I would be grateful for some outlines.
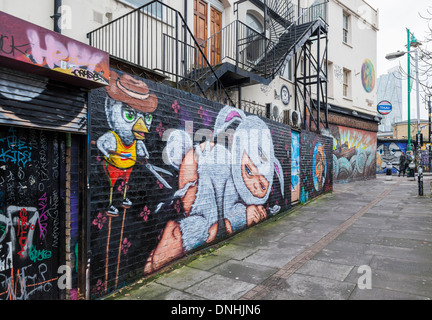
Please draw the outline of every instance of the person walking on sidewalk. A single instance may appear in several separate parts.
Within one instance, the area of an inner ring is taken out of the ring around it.
[[[407,166],[408,166],[407,159],[404,153],[403,151],[400,157],[399,164],[399,176],[400,178],[402,172],[404,178],[405,175]]]

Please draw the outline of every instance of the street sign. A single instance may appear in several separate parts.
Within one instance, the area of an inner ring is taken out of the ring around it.
[[[377,106],[377,111],[382,115],[387,115],[391,113],[392,111],[392,105],[389,101],[385,100],[383,101],[381,101]]]

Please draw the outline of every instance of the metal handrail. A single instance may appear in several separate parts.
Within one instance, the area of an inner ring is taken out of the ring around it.
[[[239,20],[235,20],[200,44],[200,46],[207,48],[216,41],[221,41],[221,50],[222,50],[220,59],[210,59],[213,65],[217,65],[225,61],[233,61],[236,67],[241,68],[245,70],[252,71],[265,75],[269,74],[266,69],[262,70],[257,68],[257,61],[261,61],[264,59],[270,59],[266,53],[268,47],[273,45],[272,41],[263,35]]]
[[[173,82],[177,88],[209,98],[210,94],[216,93],[216,97],[212,97],[225,104],[235,105],[194,36],[181,13],[158,0],[154,0],[88,33],[89,44],[109,53],[115,57],[146,68],[160,72],[167,76],[169,81]],[[206,90],[198,80],[205,76],[212,77],[217,80]]]
[[[200,44],[207,49],[213,41],[221,41],[222,44],[221,48],[222,52],[220,61],[212,61],[214,65],[226,61],[232,61],[237,68],[241,68],[247,71],[254,72],[262,75],[267,78],[272,77],[278,73],[284,62],[288,53],[285,51],[278,50],[277,45],[282,37],[297,39],[297,26],[321,19],[325,22],[327,18],[327,8],[326,4],[329,0],[317,0],[309,8],[300,8],[300,14],[294,18],[292,23],[286,27],[279,25],[270,39],[269,38],[246,25],[241,20],[236,20],[232,22]],[[247,59],[247,51],[257,53],[258,59]],[[250,37],[242,36],[241,29],[245,29],[249,33]],[[291,5],[291,10],[293,10],[294,5]],[[246,39],[245,43],[241,42]]]
[[[327,11],[327,4],[330,0],[325,0],[320,3],[316,3],[307,8],[302,8],[301,12],[291,25],[287,27],[283,33],[281,33],[280,37],[285,36],[283,35],[288,35],[297,39],[297,26],[316,21],[319,19],[326,23]],[[274,74],[278,73],[283,64],[288,54],[287,51],[278,62],[275,67]],[[322,7],[325,18],[320,15],[311,13],[316,13],[319,9],[320,12]]]

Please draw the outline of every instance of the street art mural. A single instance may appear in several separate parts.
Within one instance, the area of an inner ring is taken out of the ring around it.
[[[324,187],[327,171],[327,161],[325,152],[324,147],[321,143],[317,143],[315,147],[313,155],[313,166],[312,164],[313,172],[313,177],[314,187],[317,192],[321,191]]]
[[[0,124],[32,127],[40,129],[44,129],[59,130],[71,132],[86,133],[87,125],[86,92],[72,86],[66,86],[46,78],[0,67]]]
[[[374,177],[376,173],[376,159],[377,137],[376,132],[372,132],[340,126],[332,125],[330,129],[333,136],[333,175],[334,181],[348,181],[365,178]]]
[[[323,136],[310,132],[302,132],[300,141],[301,145],[301,187],[300,202],[304,203],[321,194],[332,190],[333,182],[333,177],[331,173],[332,163],[332,139],[328,137]]]
[[[91,196],[92,228],[91,237],[92,265],[91,286],[93,296],[99,296],[122,286],[133,276],[151,273],[177,258],[229,235],[260,222],[290,207],[290,164],[291,132],[288,126],[265,120],[232,107],[222,105],[146,80],[112,70],[110,86],[106,89],[98,89],[91,92],[89,104],[93,128],[91,136],[92,145]]]
[[[149,155],[144,142],[152,124],[152,113],[157,109],[157,97],[153,94],[149,94],[147,85],[142,81],[138,81],[128,75],[124,75],[120,78],[115,72],[111,72],[111,84],[107,89],[108,95],[105,104],[105,112],[110,130],[97,140],[97,147],[104,156],[103,165],[110,184],[110,195],[109,204],[106,213],[112,216],[118,216],[119,212],[112,202],[113,191],[118,179],[122,180],[123,197],[122,206],[126,208],[130,208],[132,204],[126,195],[129,187],[128,183],[130,175],[139,157],[143,158],[148,161]]]
[[[2,126],[0,130],[0,300],[28,300],[59,299],[58,273],[61,257],[64,253],[64,230],[61,226],[65,216],[65,138],[63,134],[57,133],[48,134],[44,131]]]
[[[299,201],[300,197],[300,133],[296,131],[292,131],[291,136],[291,201],[294,202]]]
[[[399,163],[400,157],[402,153],[406,154],[407,148],[407,142],[391,141],[393,142],[378,142],[377,145],[376,169],[376,173],[386,173],[386,164],[390,162],[393,166],[392,171],[396,175],[399,171]]]
[[[361,74],[361,78],[363,87],[365,91],[369,93],[373,91],[375,87],[376,76],[375,75],[375,69],[373,63],[368,59],[366,59],[362,65]]]

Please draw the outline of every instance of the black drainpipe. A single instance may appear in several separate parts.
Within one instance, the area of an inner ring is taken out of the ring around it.
[[[61,33],[61,27],[59,22],[61,17],[61,12],[60,14],[59,10],[62,5],[62,0],[54,0],[54,15],[52,16],[54,19],[54,31],[58,33]]]

